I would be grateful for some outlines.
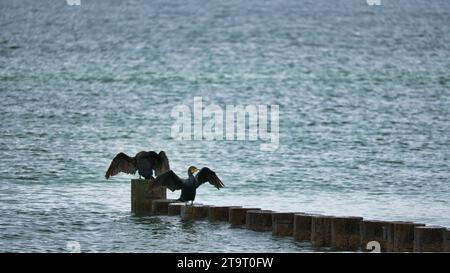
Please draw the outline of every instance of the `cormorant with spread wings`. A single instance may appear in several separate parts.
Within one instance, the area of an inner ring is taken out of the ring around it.
[[[143,176],[145,179],[149,179],[153,178],[153,170],[156,176],[169,170],[170,170],[169,162],[167,157],[164,151],[162,151],[158,154],[153,151],[145,152],[147,151],[142,151],[131,157],[122,152],[116,155],[112,161],[105,175],[106,180],[111,176],[116,175],[121,172],[129,174],[135,174],[138,170],[139,177]]]
[[[191,201],[192,205],[195,198],[197,188],[204,183],[207,182],[219,189],[225,187],[221,180],[217,177],[216,173],[207,167],[205,167],[200,170],[193,166],[188,168],[188,179],[183,179],[179,177],[171,170],[157,176],[154,181],[150,187],[153,188],[160,186],[164,186],[173,191],[181,189],[181,193],[180,197],[177,201],[186,202]],[[195,176],[193,174],[198,172]]]

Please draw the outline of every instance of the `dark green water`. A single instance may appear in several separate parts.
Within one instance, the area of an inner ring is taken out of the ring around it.
[[[291,252],[315,250],[308,245],[245,230],[237,230],[207,222],[182,222],[176,217],[135,217],[130,212],[130,176],[122,175],[107,181],[102,177],[112,157],[120,151],[133,154],[141,150],[166,150],[172,169],[182,176],[190,165],[214,168],[227,187],[220,191],[205,185],[198,191],[197,202],[212,204],[246,205],[284,211],[301,211],[394,220],[407,220],[450,226],[450,2],[445,0],[419,1],[383,0],[380,7],[369,7],[364,0],[316,1],[81,1],[81,7],[67,6],[65,1],[0,1],[0,251],[66,251],[67,241],[78,241],[83,251],[192,251],[196,252],[211,251],[276,251]],[[192,106],[194,96],[202,96],[205,104],[236,105],[278,104],[280,108],[280,147],[274,152],[260,151],[260,141],[177,141],[171,138],[171,109],[180,103]]]

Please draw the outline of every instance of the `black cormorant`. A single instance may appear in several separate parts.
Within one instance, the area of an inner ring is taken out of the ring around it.
[[[193,166],[188,168],[188,179],[182,179],[178,176],[171,170],[161,174],[155,178],[154,183],[151,184],[151,189],[160,186],[164,186],[173,191],[181,189],[181,194],[178,201],[185,202],[191,201],[192,205],[195,198],[197,188],[204,183],[207,182],[219,189],[225,186],[224,185],[221,180],[217,177],[216,173],[207,167],[205,167],[200,170]],[[198,172],[195,176],[193,174]]]
[[[129,174],[135,174],[138,170],[139,177],[143,176],[145,179],[149,179],[153,178],[153,171],[155,171],[155,176],[170,170],[168,158],[163,150],[158,154],[153,151],[145,152],[147,151],[142,151],[131,157],[122,152],[116,155],[112,161],[105,175],[106,179],[119,173],[119,172],[123,172]]]

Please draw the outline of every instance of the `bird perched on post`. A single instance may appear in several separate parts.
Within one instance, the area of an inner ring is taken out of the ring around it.
[[[165,186],[172,191],[179,190],[181,189],[181,194],[178,201],[185,202],[191,201],[191,206],[195,200],[196,192],[197,188],[204,183],[207,182],[219,189],[225,187],[221,180],[217,177],[216,173],[207,167],[205,167],[200,170],[193,166],[188,168],[188,179],[183,179],[178,176],[171,170],[168,171],[157,176],[154,181],[155,182],[150,185],[150,189],[161,186]],[[193,175],[198,172],[195,176]]]
[[[146,179],[153,179],[153,170],[156,176],[169,170],[170,170],[169,161],[164,151],[160,151],[159,154],[153,151],[145,152],[147,151],[142,151],[137,153],[133,158],[121,152],[115,156],[106,172],[105,177],[107,180],[111,176],[117,175],[118,173],[123,172],[129,174],[135,174],[137,170],[140,177],[142,176]]]

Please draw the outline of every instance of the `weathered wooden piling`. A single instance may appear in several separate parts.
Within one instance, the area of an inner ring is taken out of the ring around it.
[[[387,222],[383,229],[383,236],[384,240],[385,248],[387,252],[412,252],[414,248],[414,228],[417,226],[424,226],[424,224],[415,223],[411,222],[397,221],[395,222]]]
[[[382,252],[386,251],[386,247],[384,242],[383,233],[383,227],[389,222],[377,220],[362,220],[360,224],[361,248],[364,251],[370,251],[372,250],[366,248],[368,243],[372,241],[375,241],[379,243]]]
[[[383,240],[384,252],[391,252],[393,251],[394,237],[394,222],[386,222],[383,226]]]
[[[229,217],[228,222],[230,223],[230,227],[241,227],[246,225],[246,215],[247,211],[252,210],[260,210],[260,208],[248,208],[234,207],[230,207],[229,212]]]
[[[414,248],[414,228],[418,226],[425,226],[425,224],[417,223],[395,223],[394,226],[394,238],[393,251],[396,252],[412,252]]]
[[[311,239],[311,231],[312,219],[313,215],[317,215],[316,214],[296,213],[294,215],[293,236],[295,240],[300,241],[310,241]]]
[[[257,218],[256,227],[255,231],[272,231],[272,215],[274,212],[270,210],[261,210]]]
[[[335,216],[314,215],[311,219],[311,241],[314,247],[327,247],[331,246],[331,228],[332,220]]]
[[[168,206],[168,215],[170,216],[181,215],[181,207],[186,205],[182,202],[177,202],[175,203],[170,203]]]
[[[235,207],[237,206],[210,206],[208,210],[208,219],[211,221],[228,221],[230,208]]]
[[[168,210],[169,204],[177,202],[177,200],[173,199],[157,199],[152,201],[152,214],[155,215],[168,215]]]
[[[360,224],[363,219],[362,217],[333,217],[331,223],[331,245],[336,248],[340,249],[351,250],[355,250],[359,249],[361,241]]]
[[[256,227],[258,220],[257,221],[258,214],[259,214],[261,210],[248,210],[246,213],[246,228],[249,229],[254,230],[258,229]]]
[[[394,222],[374,220],[365,220],[361,217],[340,217],[301,213],[287,212],[275,212],[268,210],[262,210],[258,208],[244,208],[236,206],[213,206],[198,204],[188,206],[176,200],[167,199],[166,187],[149,188],[153,180],[131,179],[131,209],[134,214],[173,215],[181,215],[182,219],[198,219],[207,218],[212,221],[228,221],[231,227],[240,227],[244,226],[251,230],[258,231],[272,231],[273,236],[292,236],[299,241],[305,241],[310,240],[315,247],[328,247],[333,246],[340,249],[351,250],[356,250],[360,247],[365,250],[368,243],[372,241],[380,242],[382,252],[450,252],[450,229],[439,226],[428,226],[418,223],[399,221]]]
[[[208,215],[208,211],[210,206],[206,205],[199,204],[195,204],[191,206],[190,205],[186,206],[182,206],[180,212],[182,219],[199,219],[206,218]]]
[[[391,222],[386,222],[384,226],[383,227],[383,243],[385,247],[385,251],[388,252],[394,252],[395,231],[395,225],[404,224],[413,224],[413,222],[397,221],[389,221]]]
[[[445,238],[446,236],[445,252],[450,252],[450,229],[448,229],[446,230],[446,234]]]
[[[274,212],[272,215],[272,235],[277,236],[292,236],[293,234],[294,217],[294,213],[286,212]]]
[[[437,226],[414,226],[414,252],[442,252],[446,251],[446,233],[447,231],[445,227]]]
[[[137,179],[131,179],[131,211],[136,214],[151,214],[152,210],[152,201],[158,199],[167,199],[166,191],[166,187],[158,187],[150,190],[149,185],[153,182],[149,180]]]
[[[246,228],[247,228],[254,231],[271,231],[272,229],[272,215],[273,211],[267,210],[249,210],[246,214]]]

